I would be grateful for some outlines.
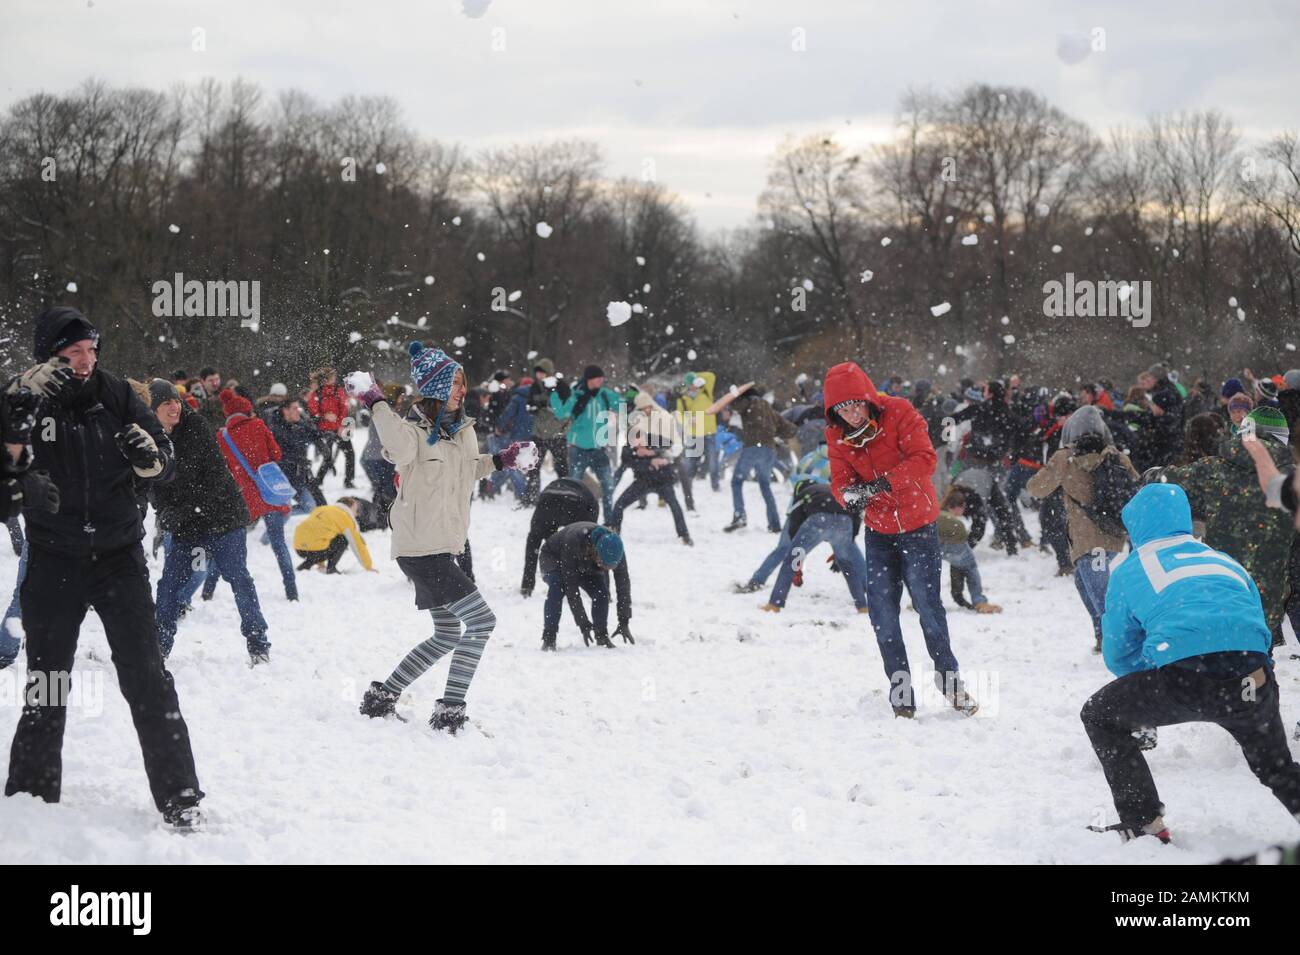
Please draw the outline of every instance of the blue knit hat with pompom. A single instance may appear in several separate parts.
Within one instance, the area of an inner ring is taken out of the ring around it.
[[[456,371],[462,366],[438,347],[427,347],[422,343],[417,341],[409,343],[408,350],[411,357],[411,373],[413,382],[419,394],[426,397],[442,401],[446,401],[450,394]]]

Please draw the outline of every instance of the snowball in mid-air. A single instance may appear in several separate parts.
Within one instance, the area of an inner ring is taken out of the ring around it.
[[[349,343],[355,343],[361,340],[363,336],[361,332],[355,331],[349,332]]]
[[[672,335],[674,331],[674,326],[670,324],[666,326],[665,330],[665,334]]]
[[[1240,321],[1245,321],[1246,313],[1244,309],[1238,307],[1237,312],[1237,316]]]
[[[544,221],[539,221],[535,227],[537,235],[542,238],[547,238],[551,235],[553,230],[551,226]]]
[[[639,255],[635,257],[638,266],[643,266],[647,263],[645,257]]]
[[[530,350],[526,356],[528,360],[532,360],[536,358],[539,353],[535,350]]]
[[[961,243],[965,246],[974,246],[978,244],[978,235],[971,233],[961,239]]]
[[[687,359],[693,361],[697,358],[697,352],[693,349],[687,351]],[[696,378],[695,381],[702,382],[696,387],[703,387],[704,380]],[[1294,346],[1288,346],[1293,350],[1294,350]]]
[[[1009,316],[1005,315],[1001,317],[1000,321],[1002,325],[1009,325],[1010,321]]]
[[[468,340],[463,336],[456,336],[453,340],[453,345],[458,348],[462,348],[466,346]]]
[[[1004,343],[1009,345],[1014,344],[1016,340],[1014,335],[1008,334],[1003,336]]]
[[[629,303],[621,301],[607,303],[607,318],[611,327],[617,327],[629,321],[632,315],[632,309]]]
[[[880,243],[882,247],[888,247],[892,242],[892,238],[886,236],[881,239]]]
[[[386,164],[382,162],[377,162],[374,168],[376,173],[382,176],[387,170]]]
[[[70,293],[76,293],[78,289],[77,285],[75,281],[69,281],[66,286],[66,291]]]
[[[633,312],[637,314],[642,314],[644,311],[644,306],[639,303],[633,303],[631,307]]]
[[[435,277],[432,275],[426,275],[423,281],[426,286],[432,286],[435,282]]]
[[[508,302],[514,302],[520,299],[522,295],[522,290],[513,290],[507,297]]]
[[[453,217],[451,221],[453,225],[458,226],[461,224],[462,220],[461,216],[458,215]]]
[[[860,274],[860,281],[864,284],[869,282],[873,279],[874,275],[872,270],[867,269],[862,271]]]
[[[951,304],[946,301],[931,307],[930,310],[933,316],[938,317],[943,315],[949,312],[951,308]]]
[[[1235,308],[1238,306],[1238,299],[1234,296],[1229,298],[1228,302],[1229,306]]]
[[[1058,254],[1062,251],[1062,247],[1058,244],[1051,246],[1051,250],[1053,254]]]
[[[1091,225],[1085,228],[1085,235],[1090,236],[1094,234],[1094,229]]]
[[[175,224],[171,224],[168,228],[172,234],[178,234],[180,231],[180,227]]]
[[[487,256],[482,252],[478,252],[476,255],[476,259],[481,262],[485,261]]]
[[[643,285],[642,292],[647,293],[651,291],[651,283],[646,283]]]
[[[808,291],[812,291],[814,287],[813,282],[809,279],[805,279],[800,283],[804,289]]]

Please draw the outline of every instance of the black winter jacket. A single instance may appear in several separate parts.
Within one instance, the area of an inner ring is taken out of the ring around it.
[[[585,521],[568,525],[551,535],[541,549],[540,565],[544,577],[558,572],[563,590],[579,628],[585,632],[592,629],[592,624],[582,604],[580,586],[584,579],[601,579],[608,590],[608,572],[601,569],[595,561],[589,535],[597,524]],[[616,590],[617,618],[621,626],[630,621],[632,613],[627,554],[614,570]]]
[[[793,506],[788,515],[788,534],[792,540],[805,521],[814,514],[825,513],[848,517],[852,518],[854,538],[858,534],[861,524],[860,518],[846,511],[834,496],[830,485],[814,481],[804,481],[797,486],[793,498]]]
[[[136,423],[154,439],[164,463],[159,476],[142,482],[159,488],[172,479],[174,472],[173,447],[155,415],[132,390],[127,382],[98,369],[74,393],[58,401],[42,398],[32,433],[33,469],[45,469],[59,489],[61,502],[58,514],[31,508],[23,509],[31,546],[79,557],[108,553],[138,543],[144,536],[141,510],[137,504],[136,483],[139,479],[118,446],[115,436]]]
[[[179,540],[189,542],[211,535],[219,536],[249,524],[251,520],[247,506],[219,448],[212,427],[201,413],[183,405],[180,420],[171,433],[176,458],[175,477],[169,484],[155,488],[153,494],[159,527]]]

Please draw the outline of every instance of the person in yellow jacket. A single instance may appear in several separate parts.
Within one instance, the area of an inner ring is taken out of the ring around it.
[[[685,448],[680,460],[681,474],[684,493],[688,501],[688,509],[694,510],[690,483],[698,471],[702,457],[707,464],[711,487],[714,492],[720,491],[720,458],[717,447],[717,416],[706,411],[714,402],[715,374],[709,371],[687,373],[683,380],[683,389],[676,400],[676,414],[681,426]]]
[[[346,505],[338,503],[317,507],[295,528],[293,541],[295,550],[303,560],[296,570],[304,571],[324,562],[326,573],[338,573],[337,566],[344,552],[350,547],[366,571],[377,572],[356,519],[357,505],[353,502]]]

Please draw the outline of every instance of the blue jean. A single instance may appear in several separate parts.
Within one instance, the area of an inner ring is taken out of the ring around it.
[[[792,544],[789,532],[789,522],[788,517],[783,526],[776,547],[768,554],[750,579],[750,583],[764,584],[773,571],[777,569],[789,554]]]
[[[270,511],[263,518],[268,536],[282,576],[286,597],[296,599],[298,594],[293,560],[285,536],[285,530],[288,514],[278,511]]]
[[[740,451],[731,480],[734,514],[742,517],[746,513],[743,492],[744,481],[752,473],[758,483],[767,511],[768,527],[774,529],[779,528],[781,523],[771,486],[772,473],[776,459],[775,452],[770,448],[755,446],[744,448]]]
[[[955,568],[965,574],[971,597],[971,604],[977,604],[988,602],[982,588],[982,583],[975,554],[969,544],[964,543],[942,543],[942,558]]]
[[[196,592],[205,584],[209,573],[208,565],[206,561],[200,563],[200,568],[193,570],[190,577],[177,594],[178,607],[184,607],[190,605]],[[167,533],[163,534],[164,565],[173,548],[173,535]],[[161,598],[161,589],[162,583],[160,578],[157,589],[156,602]]]
[[[21,620],[20,597],[20,590],[26,575],[28,560],[28,545],[25,537],[21,547],[16,582],[11,601],[0,623],[0,667],[11,665],[17,659],[21,646],[21,640],[11,634],[7,625],[9,620],[14,619]]]
[[[586,592],[592,601],[590,618],[596,634],[607,634],[610,599],[609,589],[603,574],[593,574],[581,578],[579,582],[580,589]],[[553,637],[557,634],[563,611],[565,600],[565,595],[559,572],[543,573],[543,580],[548,586],[544,609],[544,636]]]
[[[901,596],[905,585],[919,616],[926,646],[938,674],[956,674],[960,668],[951,648],[945,613],[941,598],[941,552],[937,524],[931,523],[911,531],[895,534],[883,534],[864,527],[867,601],[873,626],[887,677],[898,687],[890,696],[894,705],[913,705],[910,671],[900,623]]]
[[[853,519],[845,514],[816,513],[806,519],[793,539],[789,553],[789,559],[783,561],[769,601],[777,607],[784,607],[795,572],[819,544],[829,541],[856,607],[867,607],[864,585],[866,569],[865,558],[854,544]]]
[[[715,491],[720,489],[721,476],[720,457],[717,444],[716,433],[702,436],[702,442],[704,454],[704,462],[708,472],[711,488]],[[694,458],[691,462],[692,478],[699,472],[700,458]]]
[[[197,551],[203,551],[211,565],[209,572],[218,574],[231,583],[241,621],[241,631],[251,648],[269,648],[270,644],[266,637],[267,624],[262,614],[254,582],[247,568],[246,531],[241,527],[220,536],[207,535],[194,541],[174,540],[165,558],[159,581],[156,615],[160,645],[165,656],[170,653],[174,643],[180,604],[178,598],[195,572],[194,561]]]
[[[1118,552],[1105,552],[1105,564],[1101,567],[1093,567],[1096,558],[1092,554],[1086,555],[1076,562],[1074,577],[1077,590],[1092,620],[1095,638],[1101,639],[1101,620],[1104,610],[1109,577],[1109,567]]]
[[[1017,507],[1020,493],[1024,490],[1027,483],[1037,472],[1026,467],[1017,462],[1009,469],[1007,478],[1006,491],[1007,498],[1013,507]]]
[[[613,509],[613,488],[612,473],[609,458],[603,448],[586,449],[570,444],[568,451],[569,476],[581,481],[584,471],[590,469],[595,474],[602,488],[602,513],[607,520]]]

